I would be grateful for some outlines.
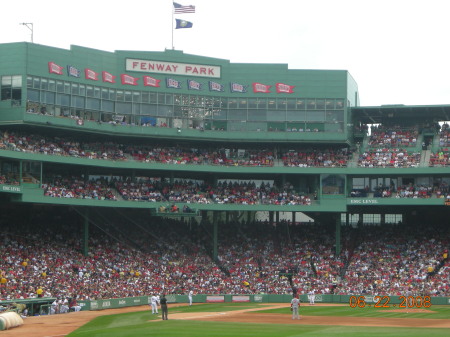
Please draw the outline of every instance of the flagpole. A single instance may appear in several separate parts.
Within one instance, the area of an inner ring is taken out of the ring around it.
[[[174,11],[173,0],[172,2],[172,50],[174,50],[174,25],[173,26],[174,20]]]

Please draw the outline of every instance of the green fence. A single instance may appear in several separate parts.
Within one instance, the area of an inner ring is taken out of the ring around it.
[[[315,303],[334,303],[347,304],[350,306],[358,306],[367,305],[383,307],[395,305],[406,307],[418,307],[436,305],[450,305],[450,297],[401,296],[382,296],[378,297],[359,295],[343,295],[315,294]],[[248,295],[236,294],[223,294],[207,295],[202,294],[193,296],[193,303],[226,302],[224,303],[239,302],[272,303],[290,303],[293,295],[263,294]],[[126,298],[89,301],[78,301],[83,310],[97,310],[146,305],[150,304],[150,297],[146,296]],[[188,295],[166,295],[169,303],[188,303]],[[305,303],[309,302],[307,295],[300,295],[300,300]]]

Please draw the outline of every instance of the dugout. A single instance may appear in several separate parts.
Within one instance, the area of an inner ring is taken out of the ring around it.
[[[56,298],[52,297],[48,297],[44,298],[39,298],[21,299],[5,301],[0,301],[0,305],[4,307],[6,312],[11,305],[15,303],[18,304],[25,304],[28,311],[28,315],[31,316],[44,314],[48,314],[45,312],[45,308],[47,308],[54,302]]]

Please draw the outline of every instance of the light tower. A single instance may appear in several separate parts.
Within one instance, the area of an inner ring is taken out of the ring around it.
[[[33,23],[20,23],[20,25],[23,25],[27,27],[31,32],[31,42],[34,43],[33,38]]]

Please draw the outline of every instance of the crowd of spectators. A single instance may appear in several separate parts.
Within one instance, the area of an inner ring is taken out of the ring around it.
[[[450,129],[448,124],[446,123],[444,123],[441,127],[441,129],[439,133],[439,147],[443,148],[447,148],[450,147]]]
[[[47,137],[30,133],[22,133],[2,130],[1,136],[0,149],[49,155],[64,156],[68,156],[82,158],[112,160],[127,160],[121,144],[116,144],[112,142],[81,142],[77,140],[61,137]]]
[[[246,204],[244,205],[261,204],[290,205],[311,205],[311,200],[308,196],[295,192],[293,186],[287,183],[279,189],[274,185],[270,186],[270,183],[261,183],[259,187],[253,182],[225,182],[218,183],[217,187],[213,188],[208,191],[209,196],[214,203],[225,204]]]
[[[215,203],[220,204],[235,204],[250,205],[261,204],[284,205],[311,205],[311,198],[307,195],[296,192],[291,184],[287,183],[279,188],[273,184],[261,182],[258,187],[254,181],[222,181],[213,186],[202,181],[178,180],[170,183],[162,179],[148,178],[141,178],[133,180],[129,178],[121,180],[114,178],[109,180],[103,177],[87,180],[80,176],[52,176],[51,178],[47,178],[42,186],[45,196],[61,198],[72,198],[85,199],[138,201],[201,204]]]
[[[64,136],[46,136],[38,134],[20,132],[6,129],[0,132],[0,149],[60,156],[118,161],[134,161],[150,163],[158,163],[178,165],[182,164],[233,166],[248,166],[269,167],[277,165],[283,165],[289,167],[347,167],[355,152],[348,148],[323,148],[304,146],[292,149],[258,149],[207,147],[153,144],[127,143],[112,141],[81,140]],[[420,163],[421,153],[416,147],[419,134],[418,127],[404,128],[380,125],[372,126],[367,147],[358,159],[358,166],[371,168],[390,167],[418,167]],[[449,166],[450,129],[447,124],[443,124],[439,136],[439,150],[430,154],[429,167]]]
[[[419,184],[415,184],[411,183],[400,185],[397,188],[393,182],[388,186],[381,184],[373,189],[373,198],[388,198],[392,197],[397,198],[436,198],[446,198],[449,194],[449,187],[447,181],[439,181],[441,182],[436,182],[431,185]],[[368,186],[363,189],[353,189],[350,193],[350,197],[368,197],[371,192]]]
[[[419,135],[419,131],[418,127],[409,127],[409,128],[397,126],[377,125],[379,126],[372,126],[371,130],[371,134],[368,142],[368,146],[372,148],[405,148],[416,147],[417,143],[417,139]]]
[[[390,126],[380,125],[378,126],[372,126],[370,135],[367,147],[359,157],[358,162],[359,167],[379,168],[392,167],[399,168],[416,167],[420,166],[421,152],[416,148],[419,132],[417,127],[403,128],[396,126]]]
[[[294,286],[302,295],[312,289],[318,294],[401,295],[408,291],[416,295],[450,296],[448,249],[450,233],[448,228],[432,225],[405,229],[404,225],[367,226],[362,228],[342,227],[342,253],[335,256],[335,239],[332,227],[318,224],[291,224],[283,221],[277,225],[259,222],[220,222],[219,228],[217,264],[211,257],[211,239],[206,222],[202,224],[150,217],[144,212],[134,211],[132,223],[109,209],[100,215],[91,214],[92,225],[89,237],[89,252],[86,256],[81,253],[83,245],[80,216],[74,210],[34,207],[32,223],[27,217],[18,217],[19,208],[8,213],[0,221],[3,229],[0,235],[3,257],[0,261],[0,300],[39,297],[76,297],[80,299],[102,299],[146,295],[157,292],[184,294],[191,290],[198,294],[234,293],[247,294],[267,293],[290,294]],[[287,277],[286,271],[293,273]]]
[[[0,175],[0,184],[13,185],[19,185],[19,180],[13,175]]]
[[[307,146],[291,149],[254,149],[193,147],[174,145],[121,143],[116,141],[95,141],[83,140],[60,136],[51,137],[32,133],[23,133],[4,129],[1,133],[0,149],[49,155],[66,156],[79,158],[98,159],[117,161],[132,161],[178,165],[190,164],[197,165],[244,166],[270,167],[277,165],[283,165],[289,167],[347,167],[353,156],[354,152],[348,148],[316,148]],[[418,167],[421,159],[421,152],[416,147],[418,133],[417,128],[401,129],[397,127],[387,127],[379,126],[372,129],[367,148],[358,158],[358,166],[371,168],[390,167]],[[430,155],[429,166],[449,166],[448,137],[450,130],[444,125],[440,134],[440,149]]]
[[[117,199],[113,191],[109,186],[107,181],[101,178],[94,180],[90,180],[86,181],[80,177],[67,177],[53,176],[49,182],[42,184],[42,188],[44,189],[44,196],[60,198],[92,199],[97,200],[117,200]]]
[[[309,148],[301,151],[297,151],[293,150],[284,152],[280,155],[283,162],[284,166],[293,167],[346,167],[348,162],[351,158],[352,154],[348,148],[336,149],[327,149],[321,150]]]
[[[207,185],[202,182],[192,181],[176,181],[172,184],[169,183],[160,179],[142,178],[135,182],[128,180],[115,182],[115,186],[119,194],[124,200],[158,202],[174,202],[197,203],[205,204],[212,202],[207,198],[206,189]]]
[[[269,150],[248,150],[226,149],[217,149],[211,150],[195,148],[169,147],[133,147],[128,149],[133,159],[138,161],[154,163],[177,164],[200,164],[230,166],[274,166],[274,158],[273,153]]]
[[[366,228],[359,233],[361,243],[353,253],[344,280],[338,291],[343,294],[352,293],[358,293],[370,295],[404,295],[409,293],[419,295],[450,296],[450,281],[447,269],[448,257],[444,257],[444,253],[448,248],[449,242],[449,228],[437,226],[426,226],[411,228],[401,225],[396,226],[389,226]]]
[[[251,223],[246,225],[238,224],[227,224],[221,232],[221,237],[219,243],[219,261],[229,272],[235,286],[246,293],[278,293],[287,294],[292,292],[293,286],[301,293],[306,293],[313,288],[318,293],[331,293],[333,286],[337,281],[344,264],[345,252],[339,256],[335,256],[333,251],[334,237],[333,233],[327,228],[315,225],[290,226],[288,222],[283,222],[276,227],[268,223]],[[290,235],[286,236],[285,230],[290,227]],[[293,274],[287,277],[288,272]]]
[[[450,130],[448,124],[443,124],[441,130],[439,134],[439,148],[437,151],[430,153],[429,166],[434,167],[445,167],[450,165],[449,151],[450,143]]]
[[[375,150],[367,150],[360,155],[358,162],[358,167],[379,168],[384,168],[388,167],[399,168],[418,167],[420,164],[421,156],[421,152],[408,152],[407,150],[398,148],[382,148]]]
[[[450,165],[450,155],[447,147],[442,149],[436,152],[431,153],[430,155],[429,166],[432,167],[446,167]]]
[[[1,134],[0,149],[15,151],[81,158],[110,160],[115,161],[132,161],[180,165],[188,164],[199,165],[244,166],[270,167],[279,162],[279,165],[294,167],[345,167],[352,153],[346,148],[342,149],[317,149],[308,147],[304,149],[284,150],[257,148],[252,149],[241,148],[207,147],[153,144],[127,143],[95,141],[83,140],[60,136],[51,137],[37,134],[3,130]]]

